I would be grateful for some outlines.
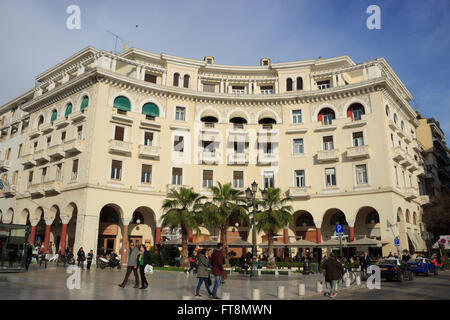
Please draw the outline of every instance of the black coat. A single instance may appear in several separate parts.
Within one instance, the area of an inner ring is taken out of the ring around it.
[[[150,252],[148,251],[144,251],[143,255],[143,264],[145,267],[148,263],[148,265],[152,265],[152,256]],[[137,266],[140,266],[141,253],[139,253],[137,257]]]
[[[325,270],[325,278],[326,282],[331,282],[331,280],[337,280],[341,279],[344,272],[344,271],[342,264],[332,257],[327,259],[326,259],[321,268]]]
[[[85,252],[80,250],[79,250],[77,254],[77,261],[85,261],[86,259]]]

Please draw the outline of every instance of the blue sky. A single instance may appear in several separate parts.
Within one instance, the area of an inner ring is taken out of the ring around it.
[[[218,64],[257,65],[261,57],[269,57],[275,62],[348,55],[357,63],[384,56],[414,96],[413,106],[427,117],[436,117],[448,137],[450,133],[450,87],[448,79],[450,72],[450,0],[419,1],[415,0],[368,1],[364,0],[291,0],[268,1],[264,0],[228,0],[154,1],[76,0],[32,1],[0,0],[0,38],[2,42],[0,53],[0,69],[3,75],[0,79],[0,105],[14,98],[34,86],[34,77],[87,45],[110,51],[114,50],[115,39],[107,31],[111,31],[121,36],[131,46],[158,53],[162,52],[201,60],[206,55],[213,55]],[[366,29],[367,8],[371,3],[381,7],[381,30]],[[77,4],[81,10],[81,30],[66,29],[67,6]],[[118,48],[123,47],[119,40]]]

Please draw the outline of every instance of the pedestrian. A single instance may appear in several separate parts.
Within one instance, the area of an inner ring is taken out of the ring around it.
[[[123,289],[127,283],[129,277],[131,273],[132,272],[133,272],[135,279],[135,284],[134,288],[139,288],[139,283],[137,271],[137,256],[139,252],[139,251],[135,246],[133,242],[130,242],[130,246],[128,252],[128,263],[125,277],[123,281],[119,286]]]
[[[208,268],[210,267],[209,261],[206,257],[206,249],[202,249],[197,258],[197,274],[198,282],[195,296],[202,297],[199,293],[202,284],[204,281],[206,289],[210,297],[211,295],[212,297],[212,293],[208,285],[208,284],[210,280],[210,272]]]
[[[338,283],[338,280],[341,279],[344,272],[344,270],[341,264],[336,259],[333,253],[331,253],[329,258],[325,260],[325,261],[322,266],[323,271],[324,269],[325,275],[325,281],[330,283],[330,288],[329,297],[331,298],[335,298],[336,296],[336,291]]]
[[[84,262],[86,259],[85,253],[82,247],[80,247],[79,251],[77,253],[77,264],[79,268],[81,264],[81,267],[83,271],[84,269]]]
[[[90,269],[92,263],[93,257],[93,251],[92,248],[88,254],[87,259],[87,270],[91,270]]]
[[[141,279],[141,285],[140,289],[146,289],[149,285],[145,275],[145,267],[148,265],[152,265],[152,257],[150,252],[149,252],[144,244],[140,244],[140,250],[137,257],[137,263],[139,266],[140,275]]]
[[[217,291],[222,281],[222,277],[224,269],[223,270],[224,261],[224,257],[222,251],[223,246],[222,243],[218,243],[212,254],[211,258],[212,272],[214,276],[214,280],[215,280],[212,294],[212,298],[215,299],[220,299],[217,295]]]
[[[388,256],[386,257],[389,258],[393,257],[392,252],[389,252]]]
[[[195,269],[197,265],[196,260],[196,256],[195,258],[194,253],[191,253],[189,257],[190,266],[188,270],[186,272],[186,276],[188,277],[191,271]]]
[[[26,260],[26,270],[30,269],[29,268],[30,262],[31,264],[32,254],[33,248],[31,244],[29,244],[27,245]]]
[[[371,262],[371,258],[369,256],[367,252],[364,252],[364,256],[361,258],[360,262],[361,268],[362,266],[362,271],[366,272],[368,267],[369,266]]]

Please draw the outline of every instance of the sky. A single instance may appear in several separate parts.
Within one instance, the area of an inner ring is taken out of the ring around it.
[[[229,0],[223,1],[207,0],[137,0],[127,1],[105,0],[41,0],[37,1],[17,0],[0,0],[0,40],[2,44],[0,52],[0,106],[33,87],[37,75],[89,45],[101,50],[114,51],[116,40],[108,31],[118,35],[130,46],[156,53],[164,53],[201,60],[206,55],[214,56],[216,64],[245,65],[258,65],[261,57],[270,57],[272,62],[281,62],[348,55],[357,63],[384,57],[412,94],[414,98],[410,105],[426,117],[433,117],[438,120],[446,135],[450,137],[450,83],[448,79],[450,72],[450,0],[369,0]],[[378,5],[381,10],[381,29],[367,29],[366,22],[371,14],[365,11],[371,5]],[[81,16],[80,29],[68,29],[65,22],[71,14],[66,12],[70,5],[79,5]],[[123,42],[118,40],[117,51],[122,51]]]

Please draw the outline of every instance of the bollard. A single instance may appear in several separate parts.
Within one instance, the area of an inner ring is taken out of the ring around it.
[[[290,270],[288,270],[288,274],[287,274],[289,278],[292,274],[292,271]]]
[[[299,283],[298,288],[299,292],[299,296],[305,296],[305,284],[303,283]]]
[[[260,300],[260,290],[258,289],[253,289],[252,292],[252,300]]]
[[[358,276],[356,278],[356,285],[359,286],[361,285],[361,278],[362,277]]]
[[[345,280],[345,285],[348,289],[351,285],[351,283],[350,278],[347,277]]]
[[[258,270],[258,276],[261,276],[261,270]]]
[[[317,291],[318,293],[322,293],[323,289],[323,287],[321,281],[317,281]]]
[[[193,298],[190,296],[182,296],[182,300],[190,300]]]
[[[223,294],[222,299],[225,300],[230,300],[230,293],[228,292],[223,292]]]
[[[278,269],[275,269],[275,277],[278,277],[279,275]]]
[[[285,287],[283,286],[278,286],[278,298],[280,299],[284,299],[285,297]]]

